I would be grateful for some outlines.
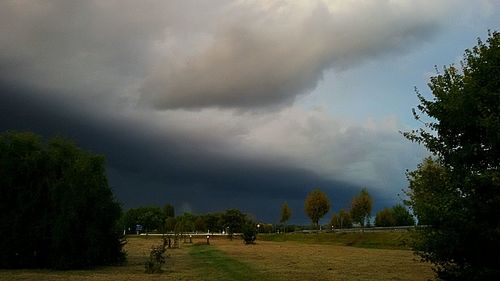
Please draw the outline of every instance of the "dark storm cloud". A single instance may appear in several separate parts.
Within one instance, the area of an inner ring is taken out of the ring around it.
[[[196,212],[221,211],[227,208],[239,208],[255,215],[259,218],[271,221],[277,220],[280,204],[286,200],[298,210],[302,209],[303,199],[310,188],[320,186],[338,200],[348,201],[353,192],[350,184],[325,179],[307,171],[284,165],[263,164],[258,162],[219,155],[212,155],[202,149],[204,144],[193,140],[179,140],[174,136],[157,139],[148,138],[141,129],[128,122],[109,123],[89,116],[85,118],[74,110],[60,103],[48,102],[40,98],[29,89],[16,86],[0,85],[0,131],[12,129],[33,131],[46,136],[63,135],[77,140],[79,145],[94,152],[106,155],[111,188],[126,208],[140,205],[174,203],[179,210],[187,207]],[[295,217],[300,221],[304,218],[300,211]]]
[[[288,200],[298,218],[303,218],[302,201],[311,188],[320,187],[331,195],[335,208],[346,207],[352,194],[358,191],[361,184],[371,184],[382,199],[399,187],[402,167],[411,167],[420,156],[410,147],[401,143],[401,138],[393,133],[400,128],[397,122],[383,120],[372,126],[354,125],[333,118],[324,112],[299,108],[293,103],[297,96],[306,94],[315,87],[326,69],[343,69],[379,56],[406,52],[432,37],[444,23],[443,16],[454,12],[455,1],[418,1],[411,5],[404,1],[234,1],[230,0],[210,1],[117,0],[107,1],[44,1],[9,0],[0,2],[0,129],[31,130],[47,136],[58,134],[75,139],[82,147],[107,155],[111,185],[125,206],[172,202],[179,208],[204,211],[238,207],[269,220],[276,218],[279,204]]]

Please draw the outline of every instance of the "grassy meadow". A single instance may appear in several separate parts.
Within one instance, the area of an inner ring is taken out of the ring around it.
[[[167,261],[162,274],[144,274],[144,264],[148,257],[151,246],[161,244],[160,237],[128,237],[126,248],[128,259],[127,265],[102,267],[91,270],[57,271],[41,270],[0,270],[0,280],[101,280],[272,280],[284,280],[288,281],[301,280],[427,280],[433,277],[430,265],[418,261],[411,251],[405,249],[404,242],[408,235],[403,232],[386,232],[388,233],[304,234],[268,235],[260,235],[255,245],[244,245],[240,239],[212,238],[211,245],[205,245],[203,238],[195,239],[192,244],[182,244],[180,249],[169,249]]]

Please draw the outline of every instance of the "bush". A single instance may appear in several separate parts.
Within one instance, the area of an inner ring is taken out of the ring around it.
[[[243,226],[242,233],[243,236],[242,237],[244,241],[245,244],[254,244],[256,239],[257,233],[257,231],[255,225],[252,223],[248,223]]]
[[[164,244],[161,246],[153,246],[151,249],[149,260],[145,263],[145,273],[152,274],[157,273],[161,273],[163,272],[162,267],[166,260],[165,254],[166,250],[165,244],[165,240],[164,239]]]

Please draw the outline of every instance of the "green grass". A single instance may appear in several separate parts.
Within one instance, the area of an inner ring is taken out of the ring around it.
[[[223,252],[212,246],[206,245],[197,245],[190,248],[189,253],[194,260],[194,268],[197,272],[199,276],[208,281],[213,280],[249,280],[247,281],[256,280],[269,280],[269,279],[252,266],[237,260],[228,256]]]
[[[409,249],[409,242],[411,238],[411,232],[407,231],[398,231],[394,232],[372,232],[334,233],[312,233],[308,234],[300,233],[276,234],[260,234],[257,239],[264,241],[271,241],[278,242],[291,241],[300,243],[315,244],[325,244],[357,247],[366,248],[391,249]]]

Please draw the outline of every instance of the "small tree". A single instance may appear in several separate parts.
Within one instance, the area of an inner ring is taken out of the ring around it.
[[[352,226],[352,221],[351,216],[349,212],[343,209],[341,209],[338,214],[333,214],[330,223],[331,226],[338,229],[351,228]]]
[[[392,208],[393,215],[395,222],[395,226],[412,226],[415,224],[415,220],[411,213],[409,212],[407,208],[400,204],[398,204]]]
[[[305,211],[307,215],[311,220],[313,224],[317,227],[319,226],[318,221],[330,210],[330,202],[326,194],[319,190],[320,189],[315,189],[308,194],[305,200]]]
[[[163,244],[158,246],[154,246],[151,248],[149,260],[145,263],[145,273],[152,274],[157,273],[161,273],[163,272],[162,267],[164,263],[165,265],[166,259],[166,258],[165,254],[168,242],[170,238],[164,237],[163,238]]]
[[[375,219],[375,225],[380,227],[401,226],[411,226],[415,224],[415,220],[408,210],[401,204],[398,204],[391,208],[385,208],[378,212]]]
[[[375,226],[380,227],[388,227],[395,226],[396,224],[396,220],[394,216],[394,213],[392,208],[385,208],[381,210],[376,214],[375,222]]]
[[[363,229],[369,222],[373,201],[366,188],[361,190],[358,196],[354,197],[352,201],[351,208],[351,216],[354,221],[360,224]]]
[[[164,217],[167,218],[171,217],[175,217],[175,210],[174,206],[170,204],[165,204],[162,209]]]
[[[291,215],[291,210],[288,205],[285,201],[281,207],[281,213],[280,224],[281,222],[284,226],[284,233],[286,230],[286,224],[289,219],[290,219]]]
[[[244,241],[245,244],[254,244],[257,236],[257,231],[255,225],[256,224],[252,222],[248,222],[244,224],[242,228],[242,237]]]

